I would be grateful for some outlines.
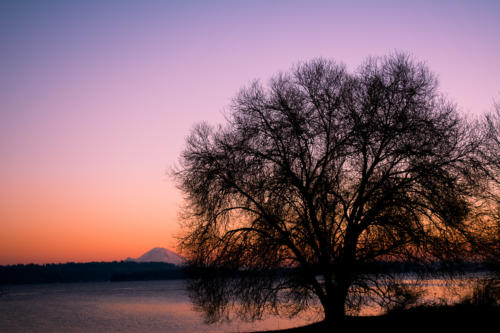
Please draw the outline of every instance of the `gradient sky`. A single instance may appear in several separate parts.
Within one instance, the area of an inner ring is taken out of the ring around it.
[[[265,81],[276,72],[287,70],[297,62],[317,57],[331,58],[344,63],[353,71],[368,56],[386,55],[397,50],[407,52],[428,65],[439,76],[441,91],[465,113],[476,116],[490,110],[500,94],[500,1],[130,1],[4,1],[0,2],[0,264],[122,260],[128,256],[137,256],[155,246],[175,247],[175,234],[179,232],[178,217],[182,196],[167,173],[175,166],[190,129],[198,122],[221,123],[231,99],[241,87],[257,77]]]

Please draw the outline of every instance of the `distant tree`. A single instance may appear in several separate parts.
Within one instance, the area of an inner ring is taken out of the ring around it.
[[[187,141],[179,169],[174,173],[180,188],[186,195],[185,225],[181,248],[192,269],[191,294],[194,302],[211,322],[224,319],[232,308],[244,319],[257,319],[267,312],[293,315],[313,304],[321,304],[327,324],[343,319],[348,308],[356,304],[357,297],[376,286],[363,271],[364,265],[381,261],[403,261],[408,262],[453,261],[466,258],[475,229],[474,220],[468,218],[474,208],[473,199],[480,189],[483,174],[477,148],[484,143],[484,133],[461,117],[454,106],[437,93],[437,80],[425,65],[415,62],[403,53],[382,58],[370,58],[354,73],[349,73],[343,65],[321,59],[299,64],[289,73],[278,74],[265,88],[258,81],[241,90],[234,100],[226,124],[215,128],[202,124],[196,126]]]
[[[490,172],[491,178],[495,184],[500,185],[500,104],[496,102],[493,112],[486,115],[485,117],[487,138],[484,153],[487,162],[490,167]]]
[[[494,111],[485,116],[485,127],[486,139],[482,150],[488,176],[489,183],[488,190],[484,194],[486,210],[488,214],[483,214],[482,218],[494,222],[489,224],[490,228],[483,231],[489,235],[489,243],[493,244],[484,247],[484,239],[480,240],[484,250],[488,255],[489,259],[494,265],[496,271],[500,274],[500,104],[495,102]]]

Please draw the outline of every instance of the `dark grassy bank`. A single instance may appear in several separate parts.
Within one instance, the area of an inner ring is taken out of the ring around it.
[[[500,306],[479,306],[459,304],[454,306],[423,306],[379,316],[355,317],[347,317],[344,322],[339,323],[333,327],[329,327],[323,322],[316,323],[301,327],[283,330],[267,331],[273,333],[294,333],[317,332],[420,332],[424,333],[433,332],[497,332],[500,321]]]

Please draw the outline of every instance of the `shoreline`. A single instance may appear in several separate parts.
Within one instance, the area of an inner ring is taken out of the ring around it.
[[[364,330],[390,332],[398,332],[424,330],[427,332],[448,332],[452,330],[462,331],[466,328],[472,328],[475,330],[485,331],[497,326],[500,319],[500,306],[481,306],[458,304],[460,305],[434,306],[423,306],[381,315],[377,316],[348,316],[335,327],[327,327],[324,321],[318,322],[303,326],[279,330],[261,331],[248,332],[251,333],[295,333],[318,332],[356,332]]]

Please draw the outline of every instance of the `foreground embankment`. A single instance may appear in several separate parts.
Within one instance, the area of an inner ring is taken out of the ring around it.
[[[411,309],[378,316],[348,317],[344,321],[328,328],[324,321],[300,327],[283,330],[268,331],[265,333],[294,333],[317,332],[418,332],[426,333],[433,332],[451,333],[456,332],[493,332],[497,330],[500,322],[500,306],[477,306],[460,304],[453,306],[424,306]]]

